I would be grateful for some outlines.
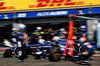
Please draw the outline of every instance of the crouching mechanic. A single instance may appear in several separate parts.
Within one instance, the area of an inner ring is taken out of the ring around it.
[[[93,48],[90,42],[86,41],[86,39],[83,35],[80,39],[79,37],[79,41],[82,46],[81,47],[79,50],[80,50],[80,58],[82,56],[86,56],[84,57],[88,60],[86,61],[90,61],[90,60],[89,56],[90,58],[94,53]],[[85,49],[85,50],[84,51],[84,49]]]
[[[18,53],[18,62],[22,62],[24,58],[23,51],[24,51],[23,48],[24,44],[23,46],[23,38],[24,40],[23,35],[23,31],[26,27],[27,26],[23,24],[19,24],[19,29],[16,33],[17,37],[16,36],[17,40],[17,44],[19,45],[17,45],[19,50]]]
[[[36,54],[37,56],[35,57],[39,57],[35,59],[37,59],[41,58],[41,60],[45,60],[46,52],[46,51],[43,47],[44,44],[45,46],[45,40],[43,39],[39,39],[38,44],[39,42],[39,45],[36,50]]]

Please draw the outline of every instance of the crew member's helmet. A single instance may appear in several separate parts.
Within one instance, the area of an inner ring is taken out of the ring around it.
[[[44,45],[45,44],[45,40],[43,39],[41,39],[37,42],[40,42],[38,43]]]
[[[26,28],[26,25],[23,24],[19,24],[19,28],[23,30]]]
[[[56,36],[54,36],[53,40],[57,42],[60,40],[60,37]]]
[[[62,32],[66,30],[63,28],[60,29],[61,33]]]
[[[87,40],[86,39],[83,35],[83,37],[79,38],[79,42],[83,42]]]
[[[17,31],[17,28],[12,28],[12,31]]]
[[[39,30],[42,30],[42,27],[38,27],[35,29]]]

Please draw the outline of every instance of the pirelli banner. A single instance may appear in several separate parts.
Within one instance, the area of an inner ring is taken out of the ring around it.
[[[0,0],[0,11],[9,11],[24,10],[28,10],[43,9],[58,8],[74,7],[84,6],[99,5],[100,5],[100,0]]]

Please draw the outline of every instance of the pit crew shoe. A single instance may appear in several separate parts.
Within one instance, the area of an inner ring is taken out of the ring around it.
[[[45,60],[45,58],[41,58],[41,60]]]
[[[88,59],[84,62],[90,62],[91,60],[92,59]]]
[[[18,62],[23,62],[23,60],[18,60]]]

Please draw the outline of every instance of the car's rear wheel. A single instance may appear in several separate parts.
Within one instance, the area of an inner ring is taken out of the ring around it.
[[[52,47],[49,53],[49,60],[52,61],[59,61],[60,60],[61,54],[60,47],[56,46]]]

